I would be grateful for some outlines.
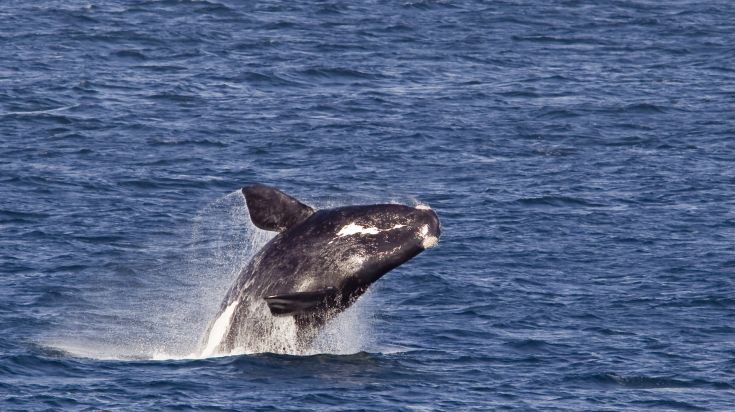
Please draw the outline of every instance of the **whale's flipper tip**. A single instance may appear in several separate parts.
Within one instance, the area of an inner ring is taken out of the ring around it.
[[[268,296],[264,298],[266,301],[270,310],[273,315],[293,315],[305,312],[311,312],[329,306],[337,295],[337,289],[333,287],[329,287],[318,291],[300,292],[287,294]]]

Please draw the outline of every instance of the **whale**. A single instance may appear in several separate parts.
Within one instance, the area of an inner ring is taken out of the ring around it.
[[[243,268],[226,294],[215,317],[208,326],[202,340],[202,355],[227,354],[242,346],[258,347],[257,340],[273,334],[278,320],[289,319],[296,331],[296,343],[303,347],[311,342],[325,324],[354,303],[378,280],[388,272],[437,244],[441,233],[439,218],[430,207],[423,205],[380,204],[347,206],[318,210],[273,187],[257,184],[241,188],[251,221],[258,229],[275,232],[275,236],[259,250]]]

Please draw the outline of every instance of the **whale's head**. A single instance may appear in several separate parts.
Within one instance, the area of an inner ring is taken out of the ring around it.
[[[345,248],[356,241],[370,244],[370,252],[393,256],[399,249],[404,254],[416,254],[437,244],[441,231],[440,223],[437,215],[429,206],[421,204],[414,206],[395,204],[387,204],[352,206],[321,210],[317,211],[280,191],[267,186],[255,185],[243,189],[252,222],[259,228],[270,231],[283,232],[298,226],[308,220],[312,220],[312,236],[317,239],[329,238],[329,244],[345,244]]]
[[[427,206],[421,205],[416,207],[394,204],[380,204],[376,205],[352,206],[319,211],[313,219],[320,221],[321,237],[330,239],[328,243],[336,256],[341,256],[345,259],[361,262],[367,271],[375,273],[379,276],[413,257],[424,250],[433,247],[437,244],[441,231],[439,219],[435,212]]]
[[[396,204],[380,204],[376,205],[352,206],[318,211],[313,218],[320,233],[320,238],[329,239],[324,246],[327,251],[345,266],[347,281],[366,286],[374,282],[389,271],[407,261],[423,251],[437,245],[441,232],[441,226],[437,214],[429,207],[422,205],[416,207]]]
[[[388,272],[406,262],[425,250],[437,245],[441,232],[441,227],[437,214],[427,206],[416,207],[396,204],[378,204],[353,206],[319,210],[294,229],[285,235],[292,239],[297,237],[301,256],[307,257],[304,261],[305,265],[322,268],[324,275],[313,273],[324,281],[323,287],[331,286],[342,295],[343,301],[342,306],[347,306],[370,286]],[[314,286],[310,279],[305,279],[306,285]]]

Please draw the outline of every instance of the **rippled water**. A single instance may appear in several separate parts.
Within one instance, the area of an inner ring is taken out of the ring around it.
[[[0,409],[401,410],[729,410],[735,398],[735,67],[735,11],[730,2],[430,1],[307,2],[161,1],[5,1],[0,4],[0,341]],[[251,227],[238,188],[256,182],[274,185],[317,207],[393,201],[431,204],[443,222],[441,244],[383,277],[359,304],[327,328],[311,355],[260,353],[202,359],[190,357],[237,271],[270,236]]]

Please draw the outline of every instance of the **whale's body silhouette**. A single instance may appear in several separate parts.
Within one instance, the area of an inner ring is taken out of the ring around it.
[[[441,226],[435,212],[426,206],[413,207],[395,204],[363,205],[316,210],[277,190],[263,185],[242,188],[252,221],[260,229],[280,232],[256,254],[242,271],[228,292],[215,319],[210,325],[205,338],[205,354],[232,352],[244,338],[267,334],[268,322],[259,321],[253,312],[260,306],[267,304],[269,316],[293,316],[296,323],[298,341],[309,342],[324,323],[357,300],[369,286],[389,271],[437,243]]]

